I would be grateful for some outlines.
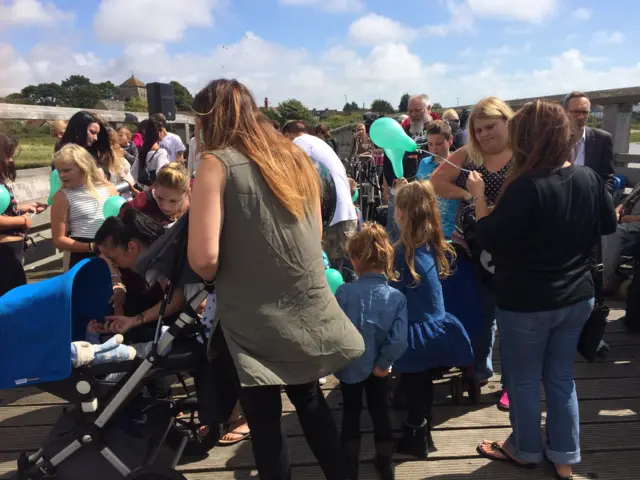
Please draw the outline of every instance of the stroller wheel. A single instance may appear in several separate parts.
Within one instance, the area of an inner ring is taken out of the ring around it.
[[[146,467],[142,467],[135,470],[125,477],[125,480],[187,480],[185,476],[178,472],[172,469]]]

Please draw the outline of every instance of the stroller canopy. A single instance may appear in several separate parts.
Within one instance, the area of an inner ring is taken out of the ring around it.
[[[71,372],[70,342],[84,340],[87,321],[94,319],[102,321],[108,311],[112,288],[111,275],[106,262],[97,258],[81,261],[65,274],[50,279],[16,288],[0,297],[0,389],[68,379]]]

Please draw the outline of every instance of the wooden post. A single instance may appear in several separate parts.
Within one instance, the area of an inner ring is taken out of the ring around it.
[[[613,145],[614,153],[629,153],[630,134],[632,119],[632,104],[613,104],[611,105],[605,105],[603,117],[604,123],[604,129],[613,135]]]

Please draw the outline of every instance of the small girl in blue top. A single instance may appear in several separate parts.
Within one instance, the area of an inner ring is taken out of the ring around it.
[[[401,236],[395,247],[395,267],[401,277],[390,284],[406,295],[408,316],[408,349],[394,364],[394,373],[401,373],[403,385],[407,396],[407,419],[403,429],[403,435],[397,446],[396,452],[423,458],[428,455],[428,451],[435,449],[431,435],[431,406],[433,402],[433,370],[445,367],[465,367],[473,364],[473,356],[469,338],[464,328],[454,316],[445,312],[440,278],[450,275],[450,259],[455,259],[455,251],[446,241],[443,233],[436,195],[430,182],[417,180],[411,183],[400,186],[396,193],[395,220],[400,229]]]
[[[352,478],[357,478],[360,443],[360,418],[362,407],[362,393],[366,392],[368,409],[373,423],[376,455],[374,464],[383,480],[394,480],[392,457],[394,446],[391,425],[387,409],[388,377],[391,366],[397,358],[401,356],[407,347],[407,319],[406,298],[402,293],[388,285],[388,280],[399,279],[393,267],[394,251],[382,226],[374,223],[365,223],[361,231],[357,232],[347,243],[347,253],[359,278],[356,282],[341,285],[336,292],[337,301],[362,335],[365,343],[365,351],[363,355],[335,375],[339,379],[343,398],[343,414],[341,438]]]

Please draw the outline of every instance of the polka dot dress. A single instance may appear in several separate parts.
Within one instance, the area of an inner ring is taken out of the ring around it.
[[[201,321],[205,328],[204,333],[205,337],[208,339],[212,331],[215,317],[216,309],[216,293],[212,291],[209,295],[206,302],[204,312],[202,316]],[[198,340],[200,343],[204,343],[202,337],[198,335]]]
[[[478,167],[474,164],[467,161],[465,168],[471,171],[477,171],[481,174],[485,184],[485,198],[488,205],[493,205],[497,199],[503,184],[506,179],[511,162],[510,160],[503,168],[496,172],[489,172],[484,165]],[[464,215],[468,210],[474,208],[473,204],[468,202],[459,201],[455,221],[456,227],[462,229],[462,222]],[[461,171],[455,183],[455,185],[465,190],[469,172]]]

